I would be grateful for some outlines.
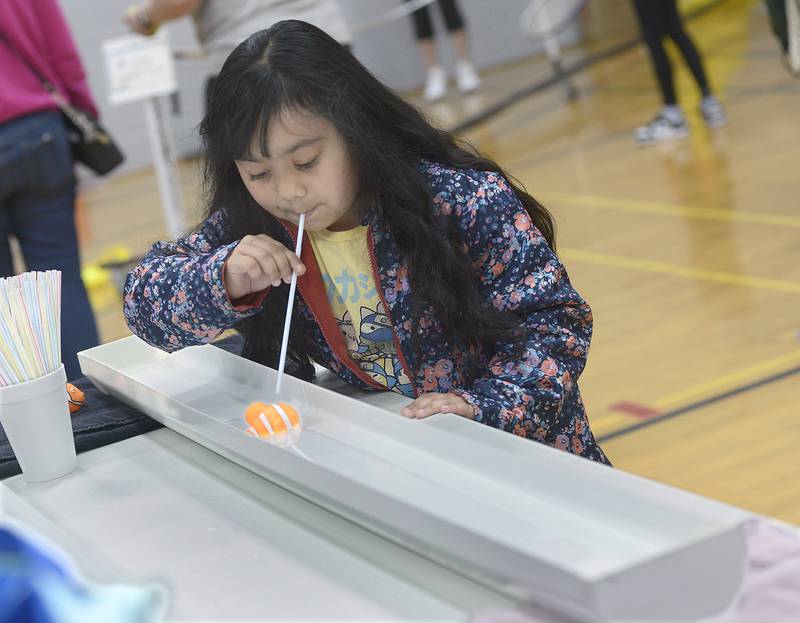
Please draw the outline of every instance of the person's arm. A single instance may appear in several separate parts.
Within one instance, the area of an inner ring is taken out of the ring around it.
[[[521,202],[504,179],[496,174],[482,173],[479,180],[462,174],[458,191],[452,199],[481,289],[492,306],[517,315],[528,333],[521,355],[514,355],[512,344],[499,344],[487,368],[467,391],[458,392],[475,410],[475,420],[491,426],[558,446],[580,454],[594,444],[577,392],[576,382],[585,365],[592,332],[592,314],[588,305],[571,285],[565,270],[539,231],[533,225]]]
[[[242,320],[258,313],[267,291],[253,294],[233,302],[229,299],[223,279],[226,260],[238,244],[238,240],[225,245],[221,244],[223,233],[223,214],[221,210],[205,221],[197,232],[175,242],[157,242],[150,250],[142,262],[128,274],[124,288],[123,312],[130,330],[149,344],[170,352],[192,345],[207,343]]]
[[[66,91],[65,95],[69,102],[97,117],[98,111],[90,91],[83,66],[67,23],[56,0],[41,0],[35,4],[41,26],[45,34],[46,53],[49,65],[58,77]]]
[[[135,32],[148,36],[153,35],[161,23],[177,19],[194,13],[201,7],[203,0],[146,0],[140,4],[129,7],[123,18],[126,24]]]

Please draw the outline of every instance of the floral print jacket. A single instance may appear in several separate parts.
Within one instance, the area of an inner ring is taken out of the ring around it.
[[[521,356],[512,357],[510,344],[498,344],[493,352],[479,354],[479,374],[466,386],[462,350],[444,340],[439,322],[431,313],[420,318],[420,348],[412,348],[411,291],[406,268],[389,233],[374,209],[365,219],[374,278],[391,321],[399,358],[409,378],[414,379],[413,393],[454,391],[475,408],[475,420],[603,463],[609,463],[592,436],[577,382],[584,367],[592,332],[591,308],[571,286],[567,273],[504,178],[497,173],[447,167],[422,160],[418,169],[428,182],[437,219],[454,219],[481,289],[493,307],[516,314],[525,324],[529,335]],[[222,332],[258,313],[268,290],[234,306],[227,296],[223,282],[224,263],[239,241],[222,245],[225,222],[224,209],[207,219],[196,233],[175,242],[157,242],[144,259],[126,278],[123,310],[131,331],[151,345],[170,351],[211,341]],[[310,334],[316,349],[311,357],[357,387],[377,389],[377,383],[348,356],[347,348],[329,306],[324,285],[310,245],[304,240],[301,256],[308,270],[298,281],[298,320],[303,326],[292,328]],[[285,221],[286,245],[294,249],[297,228]]]

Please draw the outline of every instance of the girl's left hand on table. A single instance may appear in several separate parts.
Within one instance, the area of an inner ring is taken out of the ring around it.
[[[465,401],[457,394],[452,392],[448,393],[436,393],[432,392],[423,394],[412,403],[401,410],[402,415],[411,419],[420,419],[428,417],[437,413],[452,413],[470,419],[474,419],[474,410],[472,406]]]

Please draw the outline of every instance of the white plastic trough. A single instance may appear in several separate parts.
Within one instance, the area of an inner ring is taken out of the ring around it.
[[[543,603],[587,621],[692,620],[719,612],[729,604],[740,582],[745,553],[741,524],[750,516],[744,511],[585,460],[449,414],[423,420],[408,420],[393,412],[294,378],[285,378],[283,399],[293,403],[303,415],[303,431],[293,447],[279,447],[246,435],[242,415],[246,406],[255,400],[274,401],[275,371],[212,346],[192,347],[169,355],[131,337],[79,353],[81,369],[97,386],[183,435],[305,498],[436,561],[523,602]],[[458,432],[445,430],[452,419]]]

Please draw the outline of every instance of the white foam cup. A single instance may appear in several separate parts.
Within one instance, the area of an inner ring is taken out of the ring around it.
[[[76,454],[68,403],[65,368],[62,364],[57,370],[33,380],[0,388],[0,420],[26,480],[33,482],[41,482],[57,478],[73,471],[76,465]]]

